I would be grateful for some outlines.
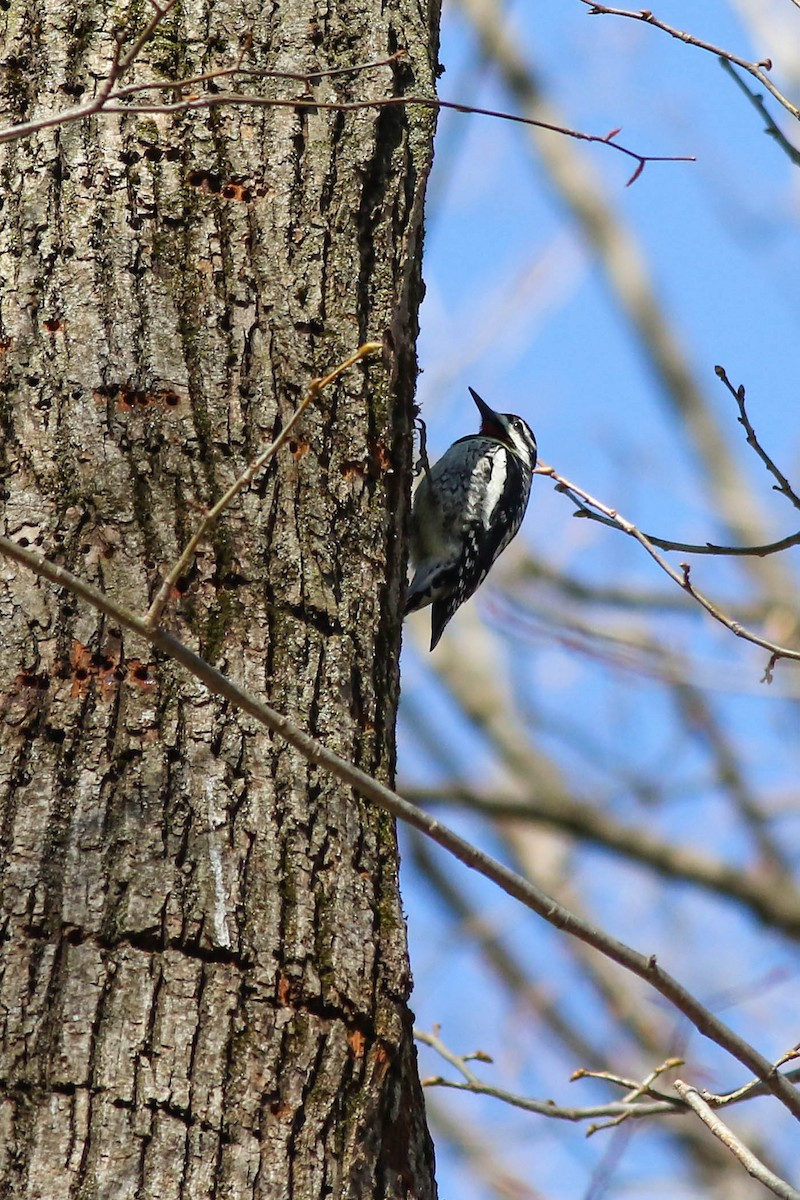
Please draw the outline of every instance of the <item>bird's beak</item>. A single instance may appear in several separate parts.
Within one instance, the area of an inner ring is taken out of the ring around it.
[[[482,417],[481,434],[503,440],[504,430],[502,425],[498,419],[498,414],[469,386],[470,393]]]

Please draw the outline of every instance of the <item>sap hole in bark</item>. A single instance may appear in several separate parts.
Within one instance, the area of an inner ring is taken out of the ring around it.
[[[248,186],[238,183],[231,183],[225,185],[222,190],[223,198],[236,200],[244,202],[249,202],[252,198],[252,191]]]
[[[21,688],[34,689],[43,691],[48,689],[50,681],[49,677],[45,674],[40,675],[30,672],[23,672],[17,675],[15,682]]]
[[[216,194],[220,192],[222,185],[221,177],[216,173],[200,169],[196,169],[189,172],[186,177],[188,183],[192,186],[202,190]]]

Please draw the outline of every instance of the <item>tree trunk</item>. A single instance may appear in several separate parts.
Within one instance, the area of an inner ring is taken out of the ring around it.
[[[2,165],[0,461],[4,527],[136,611],[143,611],[199,519],[293,412],[309,381],[344,360],[362,340],[386,336],[386,359],[351,369],[307,412],[289,444],[216,525],[180,584],[162,621],[206,658],[378,778],[392,781],[413,395],[423,193],[431,158],[432,114],[416,108],[349,111],[225,105],[187,113],[103,115],[52,127],[6,146]],[[3,956],[0,984],[0,1195],[14,1197],[225,1198],[433,1197],[432,1163],[407,1009],[410,984],[393,823],[108,620],[7,562],[0,562],[0,636]],[[233,64],[299,73],[374,61],[406,46],[403,63],[310,82],[315,98],[334,102],[433,90],[437,15],[412,0],[343,0],[332,6],[285,0],[279,6],[186,0],[166,17],[123,82],[184,78]],[[6,20],[2,105],[18,122],[88,100],[109,70],[115,30],[108,5],[10,2]],[[237,90],[289,99],[306,93],[308,82],[249,78]],[[155,12],[145,4],[124,36],[123,57]],[[175,101],[176,93],[149,93],[148,102]]]

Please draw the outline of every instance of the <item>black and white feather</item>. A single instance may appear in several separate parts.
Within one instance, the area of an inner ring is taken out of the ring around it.
[[[432,605],[432,651],[451,617],[482,583],[495,560],[517,533],[527,506],[537,454],[536,439],[526,422],[516,415],[495,413],[471,388],[469,390],[482,416],[480,432],[457,440],[422,478],[414,496],[411,518],[411,556],[415,572],[408,591],[405,613]]]

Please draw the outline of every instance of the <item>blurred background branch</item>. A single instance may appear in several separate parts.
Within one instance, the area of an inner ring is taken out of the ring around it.
[[[449,93],[571,127],[617,129],[638,149],[696,154],[697,163],[644,174],[633,189],[611,158],[541,130],[491,132],[442,119],[429,209],[420,396],[432,462],[453,439],[473,431],[468,384],[500,410],[520,412],[535,430],[543,458],[622,511],[661,548],[703,558],[703,587],[735,621],[788,649],[798,645],[798,534],[787,532],[786,507],[736,425],[743,416],[795,495],[800,477],[800,418],[795,395],[800,362],[800,211],[792,136],[796,122],[765,92],[767,103],[718,68],[713,57],[638,21],[590,15],[582,2],[538,9],[499,0],[454,0],[446,9],[444,53]],[[474,599],[460,610],[433,656],[409,619],[403,678],[401,786],[411,796],[581,914],[687,973],[703,1000],[776,1062],[797,1039],[800,828],[800,678],[789,663],[766,689],[755,653],[680,596],[664,589],[652,561],[594,521],[577,521],[537,479],[525,526]],[[737,1081],[731,1062],[591,949],[541,928],[475,881],[465,881],[413,834],[406,837],[406,899],[414,938],[417,1022],[425,1029],[441,1023],[446,1046],[480,1046],[493,1058],[492,1084],[514,1095],[565,1099],[563,1083],[577,1067],[643,1080],[656,1062],[681,1056],[683,1078],[716,1093]],[[500,1196],[750,1200],[759,1185],[699,1121],[636,1121],[585,1142],[578,1128],[450,1090],[427,1095],[442,1171],[463,1200]],[[792,104],[800,79],[800,14],[794,0],[715,0],[701,7],[673,3],[669,22],[756,65]],[[796,1187],[796,1127],[772,1100],[761,1099],[725,1114],[734,1135],[778,1178]],[[609,1100],[599,1080],[586,1080],[592,1104]],[[439,1073],[431,1047],[422,1046],[423,1072]],[[721,361],[732,384],[728,392],[712,374]],[[747,412],[739,408],[739,381],[747,386]]]

